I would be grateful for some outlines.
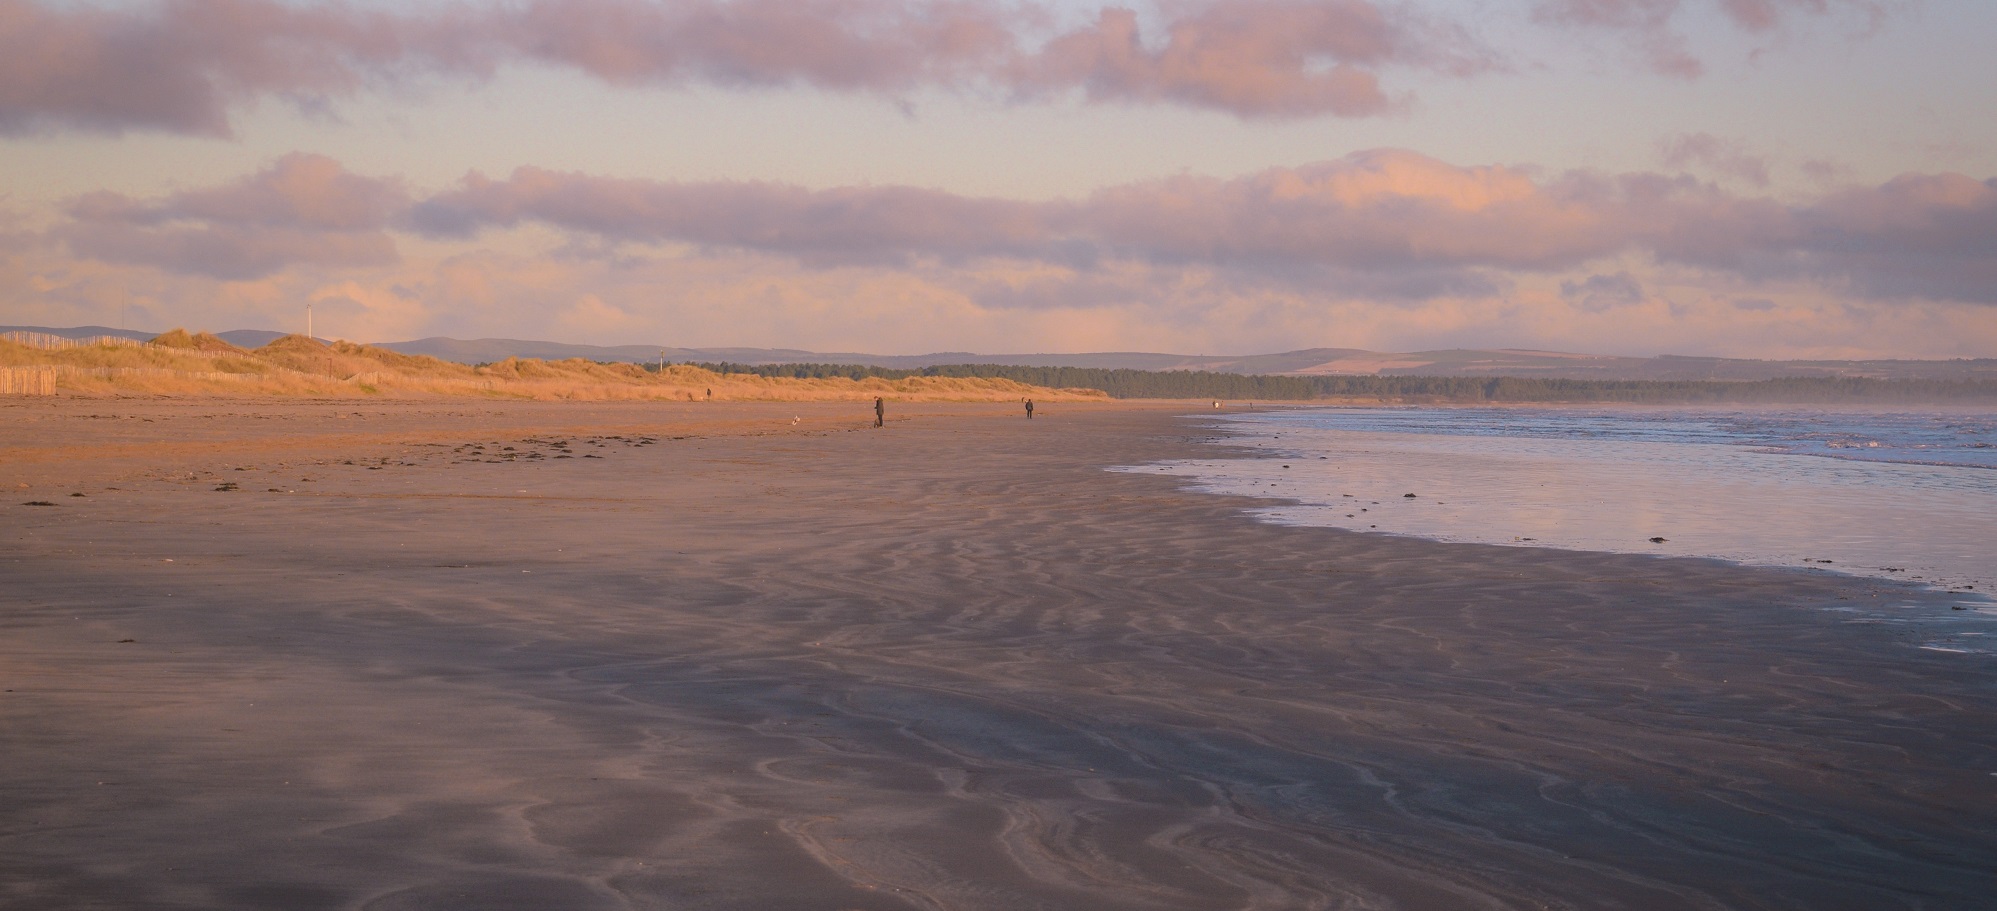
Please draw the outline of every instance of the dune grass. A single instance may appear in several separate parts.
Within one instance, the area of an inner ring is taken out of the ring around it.
[[[687,365],[668,365],[663,371],[627,363],[511,358],[494,364],[473,366],[343,341],[328,344],[294,333],[255,349],[242,349],[208,333],[175,329],[142,346],[86,345],[47,351],[0,340],[0,366],[55,365],[58,393],[91,395],[140,394],[167,396],[253,396],[367,398],[471,397],[534,400],[619,401],[860,401],[882,396],[902,401],[1009,401],[1028,397],[1050,401],[1106,398],[1097,390],[1044,388],[1001,378],[912,377],[897,379],[798,379],[715,372]]]

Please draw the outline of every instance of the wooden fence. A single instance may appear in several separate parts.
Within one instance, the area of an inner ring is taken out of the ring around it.
[[[0,366],[0,395],[55,395],[56,368],[51,366],[34,366],[8,367]]]
[[[257,374],[204,371],[184,371],[160,368],[83,367],[68,365],[41,365],[37,366],[0,366],[0,394],[23,395],[55,395],[57,377],[77,377],[101,379],[136,377],[233,381],[260,378]]]
[[[208,371],[188,371],[163,368],[89,367],[67,365],[41,365],[37,366],[0,366],[0,395],[55,395],[57,377],[105,379],[133,377],[226,381],[258,380],[283,376],[338,382],[342,378],[282,369],[263,374]],[[361,385],[373,385],[395,378],[391,373],[369,372],[348,377],[343,381]],[[446,384],[471,386],[486,391],[496,386],[492,380],[474,380]]]
[[[124,337],[100,335],[81,338],[72,338],[45,333],[22,331],[0,332],[0,339],[27,347],[45,350],[55,350],[96,345],[139,347],[148,343]]]
[[[58,365],[51,368],[61,375],[97,378],[142,377],[213,380],[237,380],[258,378],[264,375],[257,374],[210,371],[187,371],[164,368],[86,367],[66,365]]]

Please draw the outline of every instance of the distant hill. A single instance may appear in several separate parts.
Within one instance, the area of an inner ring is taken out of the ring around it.
[[[1664,355],[1647,358],[1509,349],[1462,349],[1393,353],[1344,348],[1318,348],[1258,355],[1192,355],[1140,352],[1103,352],[1072,354],[981,354],[966,352],[896,355],[738,347],[700,348],[642,345],[600,346],[531,340],[490,338],[470,340],[434,337],[401,342],[376,343],[382,349],[467,364],[495,363],[509,357],[635,363],[675,362],[730,363],[756,366],[805,363],[858,365],[903,370],[962,364],[1206,372],[1253,375],[1342,376],[1529,377],[1560,379],[1688,381],[1753,381],[1792,377],[1849,377],[1938,380],[1997,379],[1997,358],[1940,360],[1786,361]],[[77,338],[103,334],[149,340],[155,333],[92,326],[69,328],[0,326],[0,331],[23,330]],[[257,348],[283,334],[264,330],[235,330],[214,334],[235,345]]]
[[[1356,375],[1456,377],[1489,376],[1622,380],[1688,381],[1700,380],[1753,381],[1794,377],[1829,377],[1944,380],[1997,379],[1997,359],[1835,361],[1831,360],[1761,360],[1667,355],[1645,358],[1520,350],[1474,350],[1456,349],[1398,354],[1357,353],[1286,372],[1298,375]]]
[[[381,348],[466,363],[494,362],[509,356],[530,357],[553,360],[575,357],[601,361],[655,362],[663,356],[668,362],[724,362],[756,365],[802,363],[838,363],[901,369],[972,363],[1024,366],[1160,370],[1202,370],[1237,373],[1286,373],[1317,365],[1332,357],[1354,355],[1379,356],[1354,349],[1315,349],[1284,354],[1239,356],[1197,356],[1135,352],[1106,352],[1075,354],[980,354],[968,352],[943,352],[915,355],[881,355],[851,352],[817,352],[793,349],[743,348],[686,348],[662,346],[600,346],[511,339],[463,340],[437,337],[379,344]]]
[[[429,338],[406,342],[382,343],[383,348],[466,363],[494,362],[508,356],[560,359],[574,357],[603,361],[652,362],[663,356],[669,362],[734,363],[754,366],[805,363],[846,364],[906,370],[957,364],[1210,372],[1252,375],[1508,376],[1570,379],[1750,381],[1799,376],[1910,379],[1997,379],[1997,359],[1828,361],[1780,361],[1668,355],[1646,358],[1508,349],[1491,350],[1459,349],[1389,354],[1348,348],[1318,348],[1271,354],[1214,356],[1140,352],[1102,352],[1071,354],[981,354],[966,352],[896,355],[755,348],[689,348],[642,346],[596,346],[522,340]]]

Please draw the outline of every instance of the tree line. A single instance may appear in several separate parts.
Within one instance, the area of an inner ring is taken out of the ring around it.
[[[1363,400],[1404,403],[1561,403],[1566,402],[1656,404],[1883,404],[1997,402],[1997,380],[1950,381],[1835,377],[1798,377],[1753,381],[1692,381],[1602,380],[1517,377],[1344,376],[1293,376],[1098,368],[970,364],[901,369],[848,364],[793,363],[752,365],[723,362],[689,364],[718,373],[781,378],[905,379],[910,377],[1001,378],[1043,387],[1097,389],[1116,399],[1213,399],[1235,401]]]

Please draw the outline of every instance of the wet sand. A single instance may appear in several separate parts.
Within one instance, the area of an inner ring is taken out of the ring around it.
[[[1985,658],[1920,651],[1895,619],[1949,608],[1887,584],[1684,560],[1458,545],[1252,523],[1237,502],[1103,466],[1213,452],[1171,408],[1047,405],[1030,424],[1010,406],[908,406],[876,432],[865,406],[13,401],[0,409],[0,909],[197,909],[1861,909],[1989,907],[1997,882],[1997,671]]]

